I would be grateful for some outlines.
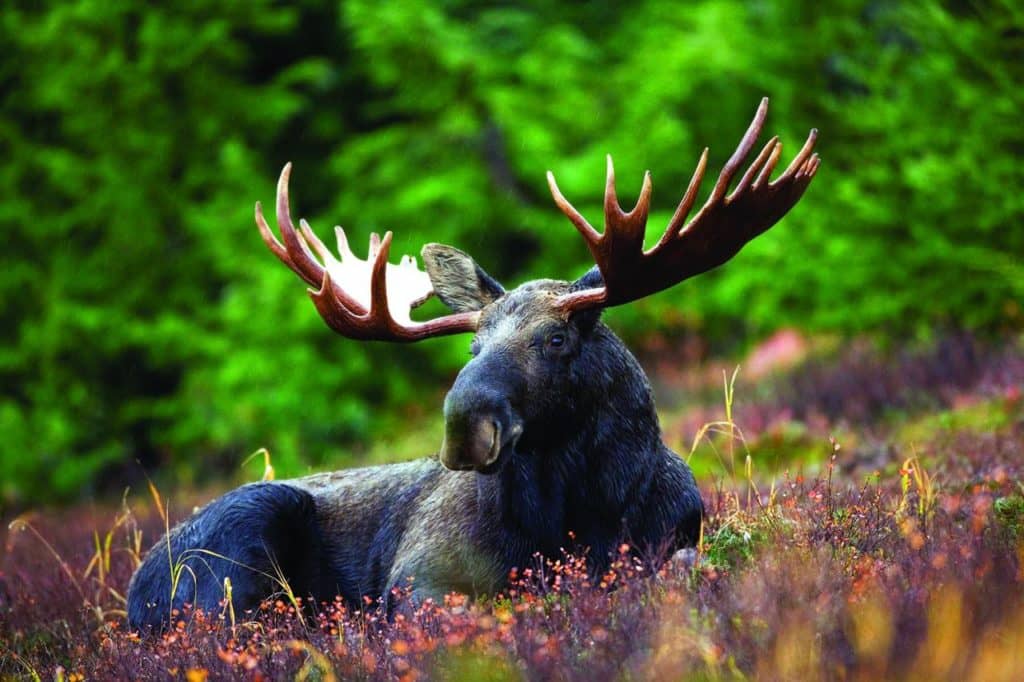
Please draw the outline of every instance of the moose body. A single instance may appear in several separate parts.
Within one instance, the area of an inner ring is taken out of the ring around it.
[[[466,366],[446,400],[450,416],[464,403],[471,415],[489,415],[510,396],[523,423],[522,434],[491,473],[452,469],[472,466],[453,448],[446,466],[436,457],[403,463],[317,474],[289,481],[250,484],[225,494],[175,529],[155,545],[134,578],[130,593],[130,618],[133,626],[162,624],[171,608],[187,602],[211,609],[224,598],[223,576],[230,577],[235,609],[249,608],[279,589],[278,577],[285,577],[294,593],[329,600],[340,594],[351,605],[388,596],[392,587],[410,586],[413,599],[442,598],[445,593],[490,594],[501,588],[512,568],[532,565],[534,553],[555,557],[561,548],[585,547],[597,571],[621,540],[652,551],[667,551],[697,540],[703,503],[684,460],[663,445],[648,382],[634,358],[609,329],[595,318],[585,339],[565,338],[562,348],[578,343],[561,376],[532,369],[534,385],[508,356],[525,351],[515,346],[532,312],[525,303],[547,291],[530,287],[508,294],[493,312],[495,330],[512,338],[483,340],[487,347]],[[171,601],[171,556],[192,569],[182,571]],[[459,439],[457,424],[446,432],[446,445]],[[485,317],[479,336],[489,333]]]
[[[294,594],[328,601],[339,595],[351,605],[381,599],[388,608],[392,588],[409,586],[413,601],[453,592],[488,594],[500,589],[512,569],[530,566],[535,555],[556,556],[561,548],[585,548],[593,571],[601,571],[620,542],[661,555],[697,540],[704,507],[688,465],[663,444],[649,383],[637,361],[600,318],[601,309],[634,300],[726,261],[746,242],[775,223],[797,201],[818,167],[813,133],[788,169],[775,182],[766,182],[778,159],[779,143],[773,137],[727,198],[724,192],[756,140],[766,113],[767,99],[697,217],[684,225],[705,167],[706,152],[665,235],[652,251],[641,250],[651,186],[647,175],[637,208],[626,214],[617,204],[610,161],[605,200],[606,231],[599,235],[564,198],[548,174],[555,200],[588,242],[597,266],[575,282],[536,279],[508,292],[467,255],[451,247],[430,244],[422,252],[426,275],[405,259],[399,267],[387,263],[391,234],[372,238],[368,262],[355,259],[338,227],[340,261],[335,259],[303,221],[296,231],[289,215],[286,167],[278,187],[277,215],[285,245],[273,238],[257,204],[257,223],[270,250],[316,289],[311,298],[329,326],[351,338],[411,341],[443,334],[473,331],[472,356],[444,400],[445,436],[438,457],[405,463],[319,474],[293,480],[244,485],[210,503],[157,542],[133,577],[128,596],[128,616],[132,627],[162,627],[186,602],[211,611],[227,597],[225,577],[230,583],[234,610],[251,609],[286,583]],[[453,314],[426,322],[412,322],[408,310],[435,293]]]

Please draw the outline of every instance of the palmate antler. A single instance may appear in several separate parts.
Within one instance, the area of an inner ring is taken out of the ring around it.
[[[309,293],[319,313],[330,327],[344,336],[364,340],[416,341],[431,337],[472,331],[476,329],[479,312],[446,315],[423,323],[410,320],[411,309],[423,303],[434,292],[429,279],[410,256],[404,256],[398,266],[387,263],[393,233],[387,231],[382,239],[375,233],[371,234],[368,258],[365,262],[352,253],[343,229],[335,227],[340,259],[334,257],[304,220],[300,220],[300,232],[295,229],[290,216],[288,185],[291,163],[283,168],[278,184],[276,213],[284,244],[278,242],[263,217],[261,203],[256,203],[255,218],[264,242],[281,261],[314,288]],[[314,256],[313,251],[322,259],[322,263]]]
[[[623,211],[616,197],[614,171],[610,155],[607,161],[607,177],[604,203],[605,231],[600,235],[561,193],[551,172],[547,174],[549,186],[556,203],[583,236],[602,275],[604,286],[563,295],[559,303],[569,310],[619,305],[650,295],[724,263],[735,255],[746,243],[772,226],[795,205],[817,171],[821,160],[812,152],[817,136],[817,130],[811,131],[803,147],[783,174],[772,183],[769,178],[779,159],[782,145],[776,136],[771,139],[743,175],[731,194],[726,195],[730,184],[754,146],[766,119],[769,99],[764,97],[752,122],[737,148],[724,167],[708,199],[691,221],[685,222],[695,202],[706,167],[708,151],[705,147],[685,194],[658,243],[648,251],[642,250],[652,188],[650,172],[646,173],[638,202],[629,213]]]
[[[599,234],[563,196],[550,172],[547,180],[556,203],[583,236],[602,275],[603,286],[566,293],[556,302],[567,311],[619,305],[650,295],[726,262],[752,239],[771,227],[795,205],[819,168],[820,160],[813,150],[818,131],[812,130],[802,149],[779,178],[769,181],[781,153],[781,142],[774,136],[750,165],[732,192],[727,195],[730,183],[751,152],[765,121],[769,100],[764,97],[747,132],[721,172],[709,198],[691,221],[687,221],[706,169],[708,149],[703,152],[685,194],[657,245],[644,252],[643,243],[652,187],[649,171],[645,176],[639,200],[629,213],[623,211],[616,197],[614,171],[609,155],[604,205],[605,231]],[[256,203],[255,218],[265,244],[284,263],[311,286],[310,295],[322,317],[332,329],[345,336],[365,340],[415,341],[435,336],[476,331],[480,312],[450,314],[424,322],[411,321],[410,311],[434,293],[429,279],[408,255],[397,266],[387,263],[393,233],[371,235],[368,260],[359,260],[351,251],[342,228],[336,227],[340,259],[334,257],[303,219],[297,231],[290,217],[288,186],[290,163],[281,172],[277,193],[277,217],[284,244],[275,238]]]

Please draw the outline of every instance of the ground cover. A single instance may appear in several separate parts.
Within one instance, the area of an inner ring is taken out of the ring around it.
[[[1024,661],[1024,354],[1017,342],[983,343],[967,337],[950,337],[931,347],[881,353],[856,344],[805,357],[782,373],[733,380],[728,363],[684,380],[698,400],[674,400],[664,385],[666,436],[699,472],[708,512],[701,545],[667,560],[634,554],[626,545],[607,574],[592,577],[583,569],[585,548],[574,547],[517,572],[505,593],[476,603],[458,595],[385,621],[372,605],[305,604],[283,592],[252,613],[236,613],[229,602],[216,613],[179,613],[174,629],[156,638],[127,631],[121,610],[128,579],[143,552],[163,530],[165,517],[180,518],[209,493],[134,491],[121,503],[24,514],[10,523],[0,559],[0,676],[48,679],[471,679],[856,679],[1019,679]]]

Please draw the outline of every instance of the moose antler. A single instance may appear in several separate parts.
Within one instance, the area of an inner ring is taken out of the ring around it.
[[[704,150],[684,196],[658,243],[648,251],[642,250],[652,188],[650,172],[646,173],[637,205],[628,213],[623,211],[616,197],[614,170],[611,157],[607,158],[607,177],[604,203],[605,231],[600,235],[561,193],[551,172],[547,174],[549,186],[556,203],[585,239],[603,279],[603,286],[569,293],[559,298],[559,304],[570,310],[623,304],[657,292],[722,264],[734,256],[746,243],[772,226],[795,205],[817,171],[821,160],[812,153],[818,130],[811,131],[803,147],[782,175],[770,183],[769,178],[779,159],[782,145],[777,136],[771,138],[743,175],[731,194],[726,195],[731,181],[753,148],[767,117],[768,97],[762,101],[748,130],[721,172],[708,199],[691,221],[685,222],[694,204],[707,165],[708,149]]]
[[[332,329],[347,337],[364,340],[415,341],[430,337],[476,330],[479,312],[451,314],[423,322],[411,321],[410,312],[432,295],[433,289],[427,274],[419,271],[413,258],[405,255],[397,266],[387,262],[393,234],[388,230],[382,239],[375,233],[371,234],[368,259],[364,261],[355,256],[341,227],[335,227],[340,259],[334,257],[304,220],[300,220],[300,231],[296,231],[290,216],[288,185],[291,163],[283,168],[278,184],[276,213],[284,244],[280,243],[269,228],[258,201],[255,207],[255,219],[264,242],[281,261],[314,288],[308,291],[321,316]]]

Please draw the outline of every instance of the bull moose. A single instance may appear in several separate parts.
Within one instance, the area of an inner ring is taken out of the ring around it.
[[[310,285],[315,308],[333,330],[351,339],[411,342],[443,335],[474,332],[469,360],[444,399],[445,432],[439,455],[412,462],[316,474],[293,480],[247,484],[209,503],[157,542],[131,579],[127,610],[132,627],[162,627],[185,602],[209,610],[221,604],[229,577],[235,610],[253,608],[286,580],[295,594],[356,604],[367,598],[387,602],[393,588],[409,584],[413,601],[452,593],[486,594],[500,589],[513,567],[526,567],[537,553],[552,556],[572,538],[587,551],[593,570],[600,570],[623,539],[635,547],[670,550],[697,542],[703,504],[688,465],[662,442],[650,386],[638,362],[600,318],[602,309],[635,301],[722,264],[784,216],[799,199],[819,168],[814,129],[789,167],[774,181],[769,180],[782,152],[777,136],[769,140],[729,193],[730,184],[752,151],[767,115],[766,97],[701,209],[688,222],[709,155],[705,148],[684,196],[656,246],[643,250],[652,184],[647,172],[636,207],[625,213],[617,202],[613,164],[608,156],[603,233],[597,232],[561,193],[550,171],[546,177],[556,204],[582,235],[597,265],[574,282],[541,279],[507,291],[466,254],[449,246],[429,243],[421,250],[425,273],[407,256],[397,265],[388,263],[392,234],[372,235],[366,262],[354,256],[340,227],[336,228],[340,258],[333,256],[304,220],[296,230],[291,219],[288,192],[290,164],[280,174],[275,208],[284,244],[272,234],[257,202],[254,216],[263,239],[274,255]],[[422,322],[411,320],[410,311],[434,293],[452,314]]]

